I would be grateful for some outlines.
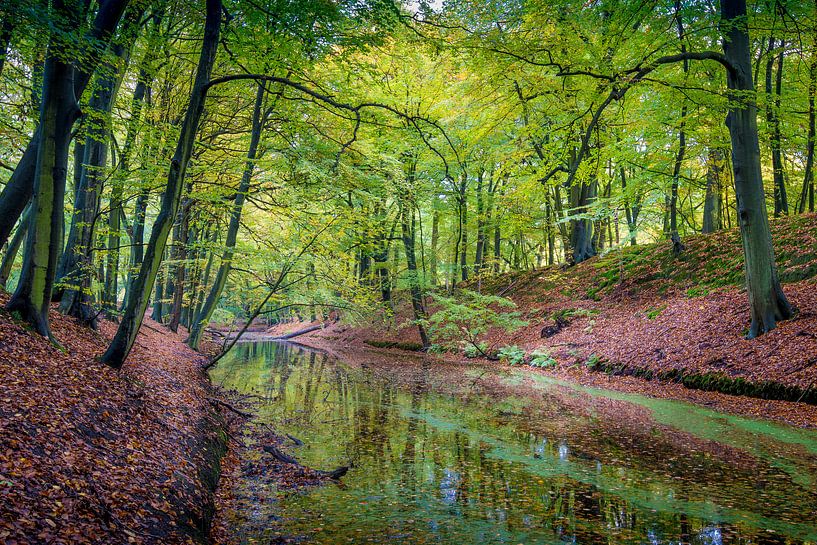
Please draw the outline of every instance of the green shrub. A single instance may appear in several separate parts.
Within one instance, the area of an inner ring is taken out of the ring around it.
[[[522,349],[515,345],[505,346],[497,350],[497,356],[502,363],[506,363],[510,365],[517,365],[524,362],[526,354]]]
[[[596,368],[602,361],[601,357],[592,352],[585,362],[585,366],[592,369]]]
[[[480,342],[476,345],[464,343],[463,348],[463,354],[468,358],[475,358],[483,356],[488,353],[488,346],[486,342]]]
[[[539,348],[530,353],[530,358],[529,365],[533,367],[545,368],[550,367],[554,367],[557,365],[557,361],[552,357],[547,349],[543,348]]]
[[[517,306],[509,299],[501,297],[481,294],[467,290],[462,290],[454,297],[447,297],[439,295],[432,296],[439,309],[424,322],[433,342],[449,350],[463,350],[468,357],[490,357],[494,347],[488,344],[484,337],[492,329],[501,329],[509,333],[529,324],[520,318],[520,313],[514,310]]]
[[[709,290],[705,287],[692,287],[687,290],[686,295],[689,298],[693,298],[698,297],[705,296],[709,294]]]

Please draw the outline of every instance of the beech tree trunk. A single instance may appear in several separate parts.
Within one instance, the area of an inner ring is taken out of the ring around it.
[[[95,229],[100,209],[100,200],[102,185],[106,176],[105,170],[108,160],[108,143],[110,132],[109,118],[115,97],[117,87],[115,67],[109,66],[106,70],[108,74],[99,79],[89,104],[90,115],[87,120],[86,134],[81,179],[75,192],[76,196],[68,243],[62,257],[62,267],[65,276],[61,279],[65,286],[59,310],[95,328],[97,323],[97,312],[93,306],[93,297],[91,293],[91,285],[95,272],[93,268],[93,247],[96,241]]]
[[[778,279],[766,207],[761,168],[757,122],[757,107],[753,99],[747,99],[746,90],[754,97],[754,88],[750,55],[751,48],[746,18],[746,0],[721,0],[722,28],[724,32],[723,48],[725,56],[732,68],[726,72],[729,90],[738,91],[731,101],[727,122],[732,144],[732,158],[737,209],[745,260],[746,283],[751,312],[751,323],[747,338],[753,338],[775,328],[777,321],[791,317],[792,309],[783,292]]]
[[[400,210],[401,236],[405,252],[407,268],[409,277],[409,288],[414,318],[416,323],[424,350],[431,345],[425,327],[424,322],[427,316],[424,306],[423,295],[416,263],[415,244],[414,213],[413,203],[407,198],[400,198]],[[412,162],[408,173],[407,180],[412,186],[414,180],[416,163]]]
[[[719,229],[722,205],[721,200],[721,181],[723,169],[723,153],[717,149],[710,149],[708,153],[707,162],[706,189],[703,213],[703,220],[702,233],[712,233]]]
[[[771,149],[773,172],[774,216],[788,215],[788,199],[785,185],[781,143],[781,133],[779,115],[782,87],[782,74],[785,42],[779,43],[780,51],[776,57],[773,53],[775,42],[773,36],[769,41],[768,59],[765,74],[765,88],[767,99],[766,116],[771,132]],[[777,60],[777,70],[774,88],[772,84],[775,60]]]
[[[262,114],[264,90],[263,84],[259,83],[257,87],[254,108],[252,116],[252,131],[245,165],[241,180],[233,202],[225,243],[225,247],[215,281],[200,311],[194,320],[187,342],[191,348],[198,349],[202,334],[218,304],[229,274],[238,234],[243,206],[253,175],[263,124]]]
[[[459,224],[460,228],[459,230],[460,238],[459,242],[460,256],[460,269],[462,281],[467,281],[469,276],[467,261],[468,247],[468,224],[467,181],[468,177],[466,172],[462,172],[459,190],[459,210],[461,215]]]
[[[20,280],[15,291],[7,305],[7,310],[18,313],[22,319],[29,323],[38,334],[52,338],[48,320],[48,313],[63,234],[63,211],[67,166],[72,125],[80,113],[74,98],[74,68],[62,60],[61,50],[63,46],[56,38],[51,39],[45,65],[36,158],[34,196]],[[77,6],[57,0],[52,4],[56,15],[66,21],[72,21]],[[28,199],[20,205],[20,213]]]
[[[572,259],[574,264],[580,263],[596,255],[596,249],[593,243],[593,223],[591,219],[580,217],[571,220],[571,237]],[[572,185],[570,189],[571,195],[571,205],[574,214],[580,215],[589,213],[589,206],[595,199],[597,192],[597,182],[594,180],[588,183],[583,182]]]
[[[437,265],[438,267],[437,257],[439,242],[439,220],[438,199],[435,195],[432,206],[432,222],[431,245],[431,250],[429,262],[430,278],[431,287],[436,287],[438,283],[437,272]]]
[[[0,247],[6,243],[23,210],[31,199],[35,191],[36,175],[35,171],[38,163],[39,146],[43,140],[38,129],[33,135],[7,184],[0,193]],[[127,5],[129,0],[108,0],[101,3],[88,38],[96,46],[88,48],[76,73],[72,73],[73,83],[71,99],[81,97],[88,84],[103,51],[98,44],[107,44]],[[65,10],[69,20],[79,14],[80,10],[76,2],[72,0],[69,2],[59,1],[52,3],[56,11]],[[47,77],[53,78],[53,73],[48,76],[43,68],[43,88]],[[67,119],[61,119],[60,125],[65,125]],[[76,114],[71,122],[76,120]],[[41,106],[41,118],[43,110]]]
[[[151,236],[139,273],[133,280],[123,316],[113,340],[101,359],[105,363],[115,368],[121,367],[130,351],[140,328],[161,261],[163,252],[178,209],[186,171],[191,154],[208,89],[208,85],[218,46],[221,20],[221,0],[206,0],[206,18],[203,43],[189,102],[174,155],[171,161],[166,188],[162,200],[160,211],[153,225]]]
[[[477,214],[477,238],[474,265],[474,274],[479,275],[483,262],[486,239],[485,234],[485,222],[483,196],[483,184],[484,170],[480,169],[477,182],[476,194]]]
[[[190,208],[193,204],[186,196],[181,206],[173,251],[174,272],[173,279],[174,284],[172,301],[170,307],[170,318],[168,326],[171,331],[176,332],[181,321],[187,271],[187,264],[189,241]],[[187,187],[187,195],[189,195],[191,187]]]
[[[24,213],[16,230],[14,235],[9,243],[3,256],[2,262],[0,265],[0,288],[6,289],[8,280],[10,276],[16,257],[23,242],[26,236],[30,219],[30,205]]]
[[[813,57],[809,67],[808,108],[808,126],[807,157],[804,178],[802,187],[798,201],[798,213],[804,213],[806,206],[808,200],[808,208],[810,212],[814,212],[814,180],[815,144],[817,120],[817,111],[815,107],[815,96],[817,93],[817,52],[812,52]],[[817,49],[817,30],[814,37],[815,43],[815,49]]]

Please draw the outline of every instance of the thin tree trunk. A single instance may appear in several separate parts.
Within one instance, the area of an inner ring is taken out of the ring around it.
[[[208,88],[209,81],[218,46],[222,7],[220,0],[206,0],[206,18],[203,43],[195,78],[176,150],[171,161],[167,183],[160,211],[153,226],[150,240],[138,276],[134,278],[122,320],[110,345],[101,358],[103,362],[115,368],[120,368],[128,355],[141,325],[168,236],[178,209],[186,170],[192,151]]]
[[[460,269],[462,281],[467,281],[469,277],[469,272],[467,260],[468,252],[468,211],[467,188],[467,174],[463,173],[460,189],[461,215],[461,219],[460,223],[461,229],[460,252]]]
[[[7,247],[3,257],[2,264],[0,264],[0,288],[5,289],[13,267],[16,257],[23,242],[25,240],[29,224],[31,210],[29,206],[24,213],[15,233]]]
[[[781,142],[782,137],[780,128],[779,113],[781,103],[782,81],[782,74],[785,42],[779,43],[780,53],[776,56],[772,54],[775,46],[775,40],[772,36],[769,40],[769,57],[766,65],[765,78],[765,88],[767,100],[766,113],[766,119],[771,129],[771,146],[773,174],[774,216],[788,215],[787,191],[785,186],[784,173],[782,161]],[[774,88],[772,83],[775,61],[777,59],[777,72]]]
[[[414,317],[424,350],[430,346],[430,342],[424,324],[426,317],[423,299],[423,295],[417,268],[415,250],[415,232],[413,227],[414,219],[414,208],[407,198],[401,198],[400,207],[402,243],[404,247],[409,278],[409,289]],[[408,171],[407,181],[413,186],[416,162],[412,161]]]
[[[702,233],[712,233],[719,229],[721,218],[721,192],[723,165],[723,155],[720,149],[709,148],[707,163],[706,188],[703,215],[703,222]]]
[[[815,107],[815,94],[817,94],[817,32],[815,32],[815,40],[814,49],[809,67],[808,108],[808,126],[807,157],[803,184],[798,201],[798,213],[804,213],[806,206],[806,201],[808,200],[809,211],[814,212],[814,176],[815,146],[817,119],[817,111]]]
[[[476,195],[477,213],[477,239],[474,264],[474,274],[478,276],[481,270],[484,256],[485,240],[485,222],[483,196],[483,184],[484,170],[480,169],[477,181]]]
[[[181,319],[182,310],[185,287],[187,267],[187,259],[189,243],[188,239],[189,235],[190,213],[192,202],[188,196],[182,204],[179,216],[178,235],[173,249],[174,273],[173,278],[174,284],[173,297],[170,310],[170,319],[167,327],[173,332],[177,332]]]
[[[259,83],[256,90],[256,95],[252,119],[252,129],[249,148],[241,181],[233,201],[225,243],[225,247],[215,281],[201,310],[194,319],[187,344],[197,350],[201,340],[202,334],[218,304],[230,271],[244,202],[252,180],[263,123],[262,114],[264,90],[263,84]]]
[[[687,106],[684,100],[681,109],[681,115],[678,134],[679,144],[674,165],[671,189],[669,219],[669,237],[673,245],[673,252],[677,256],[684,250],[684,246],[681,242],[678,227],[678,194],[680,182],[681,170],[686,151],[686,137],[685,128],[687,112]],[[683,54],[687,52],[683,22],[681,15],[681,0],[675,0],[676,23],[681,52]],[[689,69],[689,61],[684,59],[682,66],[685,83],[688,77]]]
[[[436,287],[438,283],[437,272],[437,255],[439,243],[439,222],[438,197],[435,195],[432,205],[432,222],[431,245],[431,250],[429,262],[431,287]]]
[[[43,140],[51,140],[48,136],[42,138],[38,126],[8,182],[0,194],[0,247],[6,243],[14,226],[20,217],[24,209],[35,193],[35,187],[38,182],[35,170],[38,164],[39,146]],[[70,98],[80,97],[87,86],[103,51],[99,44],[106,44],[117,25],[129,0],[109,0],[101,5],[95,17],[92,29],[87,38],[95,47],[89,47],[78,70],[65,77],[74,78]],[[69,22],[80,12],[74,0],[68,3],[59,0],[53,3],[55,11],[68,10],[62,17]],[[76,119],[76,113],[72,113],[70,117],[61,117],[59,125],[63,127],[67,125],[67,130],[70,135],[71,126]],[[51,64],[48,68],[51,72],[47,74],[45,65],[43,71],[44,89],[46,77],[53,79],[54,59],[52,54]],[[45,155],[51,155],[52,150],[46,150]],[[34,243],[35,237],[28,237]],[[48,284],[54,284],[51,279]],[[43,111],[41,107],[41,119]]]

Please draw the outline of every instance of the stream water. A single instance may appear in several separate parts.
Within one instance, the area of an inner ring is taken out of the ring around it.
[[[258,342],[238,345],[213,373],[215,383],[264,398],[258,418],[305,442],[287,449],[306,466],[329,469],[352,462],[353,466],[341,483],[292,492],[260,491],[252,480],[242,483],[248,499],[273,494],[275,501],[249,505],[246,528],[240,529],[245,543],[430,543],[453,544],[624,543],[628,544],[817,543],[817,433],[768,422],[737,417],[684,403],[574,386],[519,369],[507,373],[486,368],[453,373],[451,369],[396,361],[395,374],[365,361],[344,362],[291,345]]]

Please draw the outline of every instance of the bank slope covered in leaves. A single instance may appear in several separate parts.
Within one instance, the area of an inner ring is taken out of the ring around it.
[[[488,355],[508,363],[535,366],[572,380],[614,389],[631,388],[653,395],[688,399],[735,412],[781,419],[799,425],[817,426],[816,412],[802,405],[817,403],[817,215],[806,215],[771,221],[777,263],[785,292],[796,309],[796,315],[759,339],[747,340],[747,305],[743,283],[743,262],[736,228],[687,238],[685,253],[675,257],[670,242],[617,249],[573,267],[546,267],[528,272],[510,273],[467,284],[462,288],[483,291],[482,301],[498,295],[509,299],[516,307],[493,309],[514,318],[474,319],[486,312],[478,303],[459,311],[439,297],[429,305],[433,351],[445,351],[444,359],[466,361],[465,352],[478,357],[465,340],[471,332],[486,329],[473,337]],[[336,351],[391,348],[418,349],[421,341],[411,322],[409,294],[397,293],[397,317],[331,324],[327,328],[298,337],[299,342]],[[289,323],[273,326],[272,335],[303,328],[303,324]],[[745,396],[754,400],[699,395],[701,390]],[[468,305],[467,291],[456,297],[457,305]],[[497,327],[497,323],[517,322],[510,332]],[[624,376],[651,379],[650,383],[632,380]],[[789,402],[776,405],[766,400]]]
[[[103,320],[99,334],[76,323],[75,319],[52,313],[52,328],[63,344],[62,350],[22,326],[6,312],[0,312],[0,542],[7,544],[74,543],[164,543],[205,543],[213,510],[213,492],[218,476],[218,462],[226,447],[218,415],[212,408],[208,383],[199,369],[202,357],[185,346],[180,336],[156,330],[150,322],[143,327],[129,362],[119,373],[97,361],[115,326]]]

